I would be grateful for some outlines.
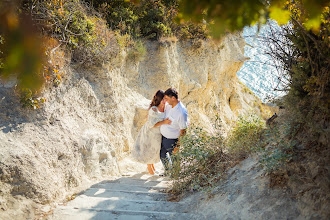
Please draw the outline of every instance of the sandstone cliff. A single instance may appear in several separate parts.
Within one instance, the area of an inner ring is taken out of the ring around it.
[[[190,123],[200,125],[212,131],[211,122],[215,115],[219,115],[226,130],[240,114],[252,112],[268,117],[266,107],[237,79],[236,74],[245,60],[243,49],[244,41],[239,35],[229,35],[219,43],[205,42],[190,43],[174,42],[146,42],[147,53],[141,62],[133,59],[123,52],[110,63],[93,67],[87,70],[70,66],[66,69],[63,82],[56,88],[48,89],[42,95],[48,100],[41,109],[35,110],[22,109],[17,99],[13,94],[13,85],[1,83],[0,89],[0,217],[16,216],[18,218],[28,215],[33,218],[34,212],[25,213],[18,211],[31,206],[34,202],[45,203],[63,199],[67,193],[107,176],[114,176],[120,173],[117,161],[129,152],[139,129],[146,120],[146,110],[155,90],[176,87],[182,100],[189,112]]]

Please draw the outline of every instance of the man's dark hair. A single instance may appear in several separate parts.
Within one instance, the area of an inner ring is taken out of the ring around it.
[[[169,97],[173,97],[174,96],[177,100],[178,98],[178,93],[176,89],[174,88],[170,88],[166,90],[164,94],[165,95]]]

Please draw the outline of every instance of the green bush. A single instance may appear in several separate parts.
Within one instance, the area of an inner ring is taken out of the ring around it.
[[[47,100],[43,98],[37,98],[35,93],[34,95],[33,93],[30,89],[24,88],[22,89],[20,89],[20,103],[21,103],[23,108],[28,108],[39,109],[42,104]]]
[[[111,0],[103,1],[105,0],[89,0],[88,2],[100,12],[104,15],[110,28],[113,30],[119,30],[121,34],[128,34],[135,38],[144,38],[154,40],[158,40],[164,37],[176,36],[180,39],[186,40],[187,39],[207,39],[209,36],[206,24],[189,22],[187,23],[178,25],[174,20],[178,13],[178,0],[162,0],[158,1],[152,0],[141,0],[137,6],[128,1],[122,0],[113,1]]]
[[[109,26],[112,30],[119,30],[122,35],[128,34],[135,38],[140,36],[138,28],[138,16],[136,10],[136,6],[131,2],[123,0],[118,0],[114,1],[110,0],[106,1],[102,0],[101,1],[95,0],[97,1],[92,1],[94,7],[104,15],[107,22]]]
[[[221,178],[225,175],[227,170],[249,154],[256,152],[263,148],[262,134],[265,128],[265,124],[263,120],[258,117],[253,115],[240,117],[235,126],[229,132],[227,138],[223,137],[221,129],[221,120],[217,117],[214,124],[214,128],[215,132],[209,133],[198,127],[193,126],[189,128],[186,135],[180,138],[180,148],[178,152],[173,155],[173,165],[171,170],[171,174],[173,181],[172,192],[178,194],[188,191],[193,191],[208,190],[212,189]]]
[[[280,123],[275,124],[273,127],[265,130],[263,136],[264,143],[266,144],[266,147],[261,149],[260,159],[259,160],[260,164],[266,168],[268,172],[274,171],[283,166],[295,156],[294,148],[297,144],[296,135],[297,135],[302,124],[298,122],[293,118],[289,118],[284,120]],[[283,115],[280,117],[288,117]]]
[[[189,22],[182,24],[178,25],[175,29],[176,36],[181,40],[196,39],[200,39],[205,40],[209,38],[210,38],[209,32],[206,24],[202,24],[190,22]]]
[[[82,2],[78,0],[57,1],[55,0],[48,1],[40,0],[35,1],[23,1],[23,9],[31,13],[33,19],[38,25],[45,36],[53,38],[59,41],[59,43],[71,51],[73,56],[73,61],[83,64],[90,64],[94,62],[98,63],[108,59],[106,50],[110,45],[109,41],[111,37],[106,25],[101,18],[96,15],[92,8],[90,8]]]
[[[330,113],[329,109],[330,103],[330,88],[329,67],[330,63],[329,59],[330,55],[329,44],[330,22],[330,15],[328,7],[323,10],[323,14],[319,19],[321,22],[319,29],[311,30],[307,30],[303,23],[306,18],[306,11],[302,10],[299,5],[293,4],[289,9],[293,12],[290,25],[286,25],[275,31],[271,30],[267,38],[264,39],[264,43],[269,46],[266,53],[272,58],[278,70],[278,78],[287,94],[283,97],[282,102],[287,111],[291,113],[291,117],[296,121],[304,124],[306,130],[311,130],[310,135],[306,135],[307,139],[320,135],[326,131],[330,120]]]
[[[139,21],[141,36],[150,39],[154,39],[154,40],[169,36],[172,34],[172,30],[171,25],[173,23],[173,19],[177,12],[174,7],[168,5],[168,8],[164,2],[165,1],[142,0],[141,5],[138,9],[139,17]]]
[[[255,115],[247,115],[249,116],[239,117],[239,118],[235,125],[231,130],[225,142],[226,147],[230,153],[236,155],[236,157],[244,158],[251,153],[257,152],[264,144],[261,140],[262,138],[263,132],[265,128],[265,122],[259,117]]]
[[[146,53],[146,49],[142,41],[140,40],[136,40],[138,41],[134,41],[133,47],[128,49],[128,54],[127,56],[129,60],[134,60],[135,62],[143,60],[144,57]]]
[[[33,8],[31,13],[35,22],[36,22],[42,27],[49,27],[51,28],[44,29],[47,35],[51,36],[59,40],[63,44],[65,44],[72,48],[82,45],[88,44],[91,40],[91,35],[93,31],[93,23],[87,16],[86,8],[76,0],[60,1],[53,0],[49,1],[38,0],[36,1],[29,1],[22,7],[27,10]]]
[[[172,192],[178,194],[187,191],[198,191],[206,189],[211,189],[220,178],[222,176],[225,169],[228,164],[227,158],[228,156],[223,152],[222,145],[222,135],[215,136],[208,134],[200,128],[196,127],[191,127],[185,136],[180,139],[180,147],[179,151],[173,155],[173,167],[171,170],[171,174],[173,178],[173,183]]]

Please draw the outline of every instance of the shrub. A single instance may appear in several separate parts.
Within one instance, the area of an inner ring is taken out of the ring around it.
[[[272,28],[262,42],[269,47],[265,53],[271,57],[278,71],[278,78],[281,83],[281,87],[287,92],[282,101],[286,109],[291,113],[291,117],[300,122],[305,126],[319,135],[326,131],[330,118],[329,106],[330,102],[329,55],[330,57],[329,42],[330,18],[329,7],[325,8],[320,19],[321,23],[319,29],[311,30],[307,30],[304,24],[306,17],[306,12],[299,7],[299,4],[292,3],[289,7],[293,14],[290,23],[276,30]]]
[[[184,24],[178,25],[174,20],[178,13],[178,0],[162,0],[158,1],[152,0],[143,0],[138,2],[140,3],[135,5],[129,1],[121,0],[113,1],[109,0],[105,1],[99,0],[86,0],[95,8],[104,15],[110,28],[113,30],[118,30],[123,35],[127,34],[131,35],[134,39],[139,38],[144,38],[154,40],[158,40],[165,37],[177,36],[178,38],[183,40],[190,39],[207,39],[209,36],[206,24],[202,23],[196,23],[188,22]]]
[[[138,41],[134,41],[134,43],[132,47],[128,49],[128,56],[127,54],[128,59],[132,60],[136,62],[143,60],[144,57],[146,53],[146,49],[142,41],[140,40],[136,40]]]
[[[111,39],[111,34],[106,25],[94,11],[86,5],[83,5],[80,1],[76,0],[58,1],[54,0],[50,1],[38,0],[36,1],[27,1],[23,2],[23,8],[31,13],[34,20],[41,29],[43,34],[58,40],[60,44],[72,51],[72,55],[73,60],[81,64],[90,64],[94,61],[97,65],[104,60],[109,59],[108,55]]]
[[[45,85],[44,82],[48,82],[45,86],[57,86],[62,82],[65,71],[64,68],[68,61],[74,61],[85,66],[99,64],[108,60],[115,51],[113,48],[114,36],[108,29],[106,23],[92,10],[78,0],[59,1],[53,0],[50,1],[40,0],[33,1],[29,0],[21,1],[20,8],[8,15],[18,20],[18,25],[10,31],[4,32],[0,39],[1,55],[0,65],[5,60],[5,65],[1,65],[1,76],[5,76],[15,73],[17,76],[17,82],[16,93],[20,98],[23,107],[31,107],[35,109],[39,108],[45,99],[38,97],[38,92]],[[67,59],[67,54],[72,55],[71,59]]]
[[[21,103],[23,108],[28,108],[39,109],[42,104],[47,100],[43,98],[37,98],[37,94],[34,94],[33,91],[27,88],[21,88],[23,89],[19,89],[20,103]]]
[[[217,116],[214,124],[215,132],[209,133],[198,127],[193,126],[189,128],[186,135],[180,138],[180,150],[173,155],[173,163],[171,173],[173,180],[172,193],[179,194],[188,191],[193,191],[208,190],[212,189],[219,180],[225,176],[227,170],[249,154],[258,151],[263,148],[262,133],[265,128],[264,121],[256,116],[251,115],[240,117],[236,124],[229,133],[228,138],[224,138],[220,127],[221,122]]]
[[[85,44],[79,46],[73,50],[73,59],[83,65],[86,66],[98,65],[109,62],[112,58],[116,56],[120,50],[119,46],[117,42],[117,36],[112,32],[108,29],[105,21],[97,17],[92,17],[91,20],[94,26],[89,42]]]
[[[223,174],[230,161],[227,154],[223,153],[222,136],[220,135],[215,136],[208,134],[200,128],[196,127],[192,127],[188,129],[187,134],[180,139],[180,150],[173,155],[173,167],[171,170],[171,174],[174,179],[173,181],[172,192],[176,194],[179,194],[186,191],[198,191],[206,189],[211,189]]]
[[[262,137],[263,132],[265,128],[265,122],[259,117],[255,115],[249,115],[247,116],[241,116],[238,120],[235,125],[230,131],[228,136],[225,142],[226,148],[228,149],[229,153],[235,155],[235,157],[243,158],[247,156],[248,154],[256,152],[263,146]]]
[[[175,5],[170,5],[170,2],[164,3],[164,1],[142,0],[141,5],[138,10],[139,18],[140,31],[142,36],[148,39],[158,40],[162,37],[166,37],[172,35],[172,30],[171,25],[173,21],[174,16],[178,13]]]
[[[263,139],[266,146],[265,148],[261,148],[261,153],[259,161],[261,165],[265,167],[268,172],[274,171],[283,166],[287,162],[291,160],[295,156],[294,147],[297,145],[296,136],[302,124],[294,120],[294,118],[286,118],[289,116],[285,116],[281,115],[286,119],[280,123],[276,123],[271,129],[266,129],[263,135]]]
[[[111,1],[106,1],[92,1],[94,7],[104,15],[107,22],[109,26],[112,30],[119,30],[122,35],[128,34],[134,37],[139,37],[140,35],[138,28],[137,29],[138,23],[138,16],[136,12],[136,6],[132,3],[128,1],[123,0]]]
[[[209,32],[206,24],[198,23],[189,22],[182,24],[178,25],[175,29],[175,32],[177,36],[180,40],[199,39],[205,40],[209,38],[210,38]]]

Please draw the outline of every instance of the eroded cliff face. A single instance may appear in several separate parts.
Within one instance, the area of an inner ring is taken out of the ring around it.
[[[212,131],[211,123],[215,115],[219,115],[225,129],[241,114],[252,112],[265,116],[270,114],[257,98],[243,85],[238,81],[236,74],[245,60],[243,49],[244,41],[239,35],[228,35],[221,43],[203,42],[192,43],[172,42],[146,42],[147,53],[142,61],[136,61],[123,52],[110,63],[87,70],[71,67],[66,70],[63,82],[57,87],[45,91],[44,96],[47,100],[43,108],[36,110],[21,109],[18,99],[13,95],[13,87],[8,84],[0,84],[0,216],[21,216],[19,204],[29,207],[30,202],[23,202],[23,198],[42,203],[63,199],[65,195],[73,189],[78,189],[86,183],[92,183],[106,176],[114,176],[120,173],[117,163],[118,159],[128,154],[134,143],[134,139],[147,118],[147,108],[153,95],[158,89],[177,88],[181,100],[187,107],[191,124],[199,125]],[[29,215],[34,216],[32,211]]]

